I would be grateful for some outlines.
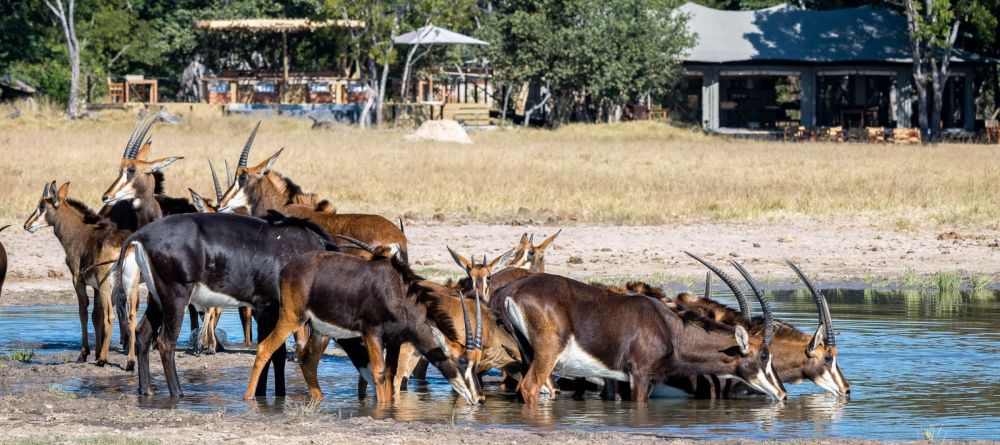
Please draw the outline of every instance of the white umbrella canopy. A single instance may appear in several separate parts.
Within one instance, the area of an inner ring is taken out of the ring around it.
[[[395,44],[412,45],[441,45],[456,44],[479,45],[488,45],[487,42],[432,25],[428,25],[411,32],[400,35],[394,39]]]

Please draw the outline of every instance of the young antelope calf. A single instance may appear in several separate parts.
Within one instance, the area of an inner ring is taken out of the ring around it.
[[[288,263],[281,271],[281,303],[276,329],[260,342],[245,398],[253,398],[258,376],[274,351],[283,349],[288,337],[307,322],[311,322],[313,332],[299,362],[313,401],[323,398],[317,379],[317,369],[321,350],[314,347],[321,336],[339,340],[361,337],[367,353],[367,369],[370,373],[379,403],[389,403],[392,398],[392,382],[401,343],[409,342],[447,378],[456,392],[472,405],[481,401],[477,383],[469,371],[477,357],[467,354],[457,361],[447,353],[451,344],[457,342],[459,337],[450,319],[428,309],[428,302],[424,297],[425,289],[418,284],[424,280],[413,272],[400,256],[397,246],[372,248],[357,240],[349,240],[372,254],[370,259],[334,252],[304,254]],[[358,368],[365,361],[358,357],[351,357]]]
[[[24,230],[33,233],[45,227],[52,227],[66,254],[66,263],[69,268],[78,300],[82,340],[78,363],[85,362],[90,352],[87,323],[87,311],[89,303],[88,287],[95,290],[94,308],[92,315],[95,333],[95,344],[98,366],[103,366],[108,362],[113,320],[112,293],[115,281],[112,271],[113,265],[130,232],[118,229],[110,222],[94,213],[81,202],[68,198],[69,183],[65,183],[57,190],[54,182],[46,185],[37,207],[24,224]],[[133,344],[128,343],[129,357],[134,358],[132,350]],[[129,370],[135,362],[129,361]],[[129,322],[134,326],[134,318]]]

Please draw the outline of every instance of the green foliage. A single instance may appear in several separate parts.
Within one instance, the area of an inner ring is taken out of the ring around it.
[[[513,0],[500,2],[488,20],[483,36],[490,41],[489,54],[498,76],[512,83],[529,82],[548,85],[555,101],[555,116],[563,120],[571,113],[600,114],[600,108],[637,101],[647,94],[656,94],[668,87],[680,74],[679,61],[682,51],[694,42],[685,27],[685,18],[672,13],[678,3],[668,0],[613,0],[602,2],[579,0]]]

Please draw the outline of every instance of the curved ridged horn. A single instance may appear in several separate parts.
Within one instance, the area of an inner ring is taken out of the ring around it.
[[[0,227],[0,232],[1,232],[10,227],[10,225],[6,225],[2,227]]]
[[[704,265],[719,277],[729,288],[733,293],[739,304],[741,316],[746,320],[751,320],[751,311],[746,296],[735,282],[732,277],[714,265],[694,254],[690,252],[686,251],[684,253],[696,260]]]
[[[477,318],[475,335],[474,342],[475,349],[482,349],[483,323],[483,314],[481,308],[481,300],[477,291],[476,300],[476,308]]]
[[[786,260],[787,263],[804,283],[810,292],[819,312],[819,321],[824,327],[824,342],[827,347],[835,347],[835,337],[832,319],[826,299],[820,294],[812,283],[799,268],[799,267],[789,260]]]
[[[465,299],[461,292],[458,292],[459,302],[462,310],[464,322],[465,332],[465,349],[468,351],[474,350],[474,340],[470,321],[468,311],[465,304]]]
[[[228,160],[224,160],[225,165],[227,182],[227,186],[231,186],[234,182],[234,179],[228,163]]]
[[[246,168],[247,166],[249,153],[254,140],[261,123],[259,120],[254,129],[246,142],[240,157],[238,165],[238,169],[240,167]]]
[[[138,122],[125,146],[123,158],[128,158],[132,147],[135,143],[136,138],[139,133],[145,122],[145,119]]]
[[[128,151],[127,158],[134,160],[148,132],[152,126],[158,119],[155,115],[146,122],[137,137]]]
[[[736,261],[730,259],[730,264],[734,266],[745,279],[761,305],[764,315],[765,322],[764,339],[764,345],[770,345],[774,332],[774,323],[773,312],[770,304],[759,287],[756,282],[746,269]]]
[[[359,240],[352,238],[348,236],[337,234],[336,237],[345,240],[374,255],[375,255],[374,249],[369,245]]]
[[[208,162],[210,167],[212,178],[214,185],[216,197],[216,204],[222,201],[223,192],[215,170],[214,166],[210,160]]]

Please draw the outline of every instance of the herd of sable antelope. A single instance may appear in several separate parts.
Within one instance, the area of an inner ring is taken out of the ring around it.
[[[104,205],[97,213],[70,196],[70,184],[45,183],[38,205],[23,226],[29,233],[50,226],[64,249],[79,304],[81,347],[78,362],[86,362],[90,353],[87,312],[90,288],[94,291],[93,320],[97,366],[108,363],[114,319],[118,318],[122,348],[127,354],[126,371],[138,371],[140,394],[154,394],[149,362],[151,346],[159,352],[171,398],[183,395],[175,363],[175,349],[184,318],[189,315],[195,353],[215,353],[224,347],[214,336],[222,307],[239,307],[246,346],[251,346],[251,319],[256,321],[258,346],[245,395],[247,399],[265,395],[269,367],[274,366],[274,396],[285,396],[286,340],[295,335],[295,356],[314,402],[323,397],[317,378],[319,359],[333,339],[359,371],[359,397],[364,397],[370,384],[379,403],[387,403],[413,379],[423,379],[428,365],[435,366],[467,404],[485,402],[482,380],[487,371],[498,369],[504,377],[500,389],[516,391],[526,404],[536,404],[541,394],[571,390],[578,399],[588,390],[601,390],[602,397],[645,401],[651,397],[682,394],[706,399],[763,395],[775,400],[786,399],[785,384],[811,380],[826,391],[843,397],[851,391],[838,365],[833,322],[825,299],[796,264],[788,263],[814,298],[819,324],[812,335],[775,318],[769,302],[750,273],[737,262],[730,261],[756,299],[761,315],[756,317],[740,284],[718,266],[688,252],[728,286],[740,304],[736,310],[712,299],[709,279],[703,298],[684,293],[672,298],[644,283],[632,282],[621,288],[586,283],[545,272],[545,253],[559,232],[537,244],[526,233],[512,249],[492,259],[449,252],[466,277],[442,284],[423,279],[410,268],[405,228],[377,215],[338,213],[328,201],[319,199],[274,170],[281,150],[255,166],[248,164],[259,121],[243,147],[234,172],[226,162],[225,190],[210,163],[215,199],[206,198],[191,190],[191,200],[164,195],[164,170],[181,157],[152,158],[149,132],[157,116],[140,122],[128,140],[114,179],[102,198]],[[138,319],[140,284],[149,291],[144,314]],[[0,269],[6,269],[6,255],[0,245]]]

